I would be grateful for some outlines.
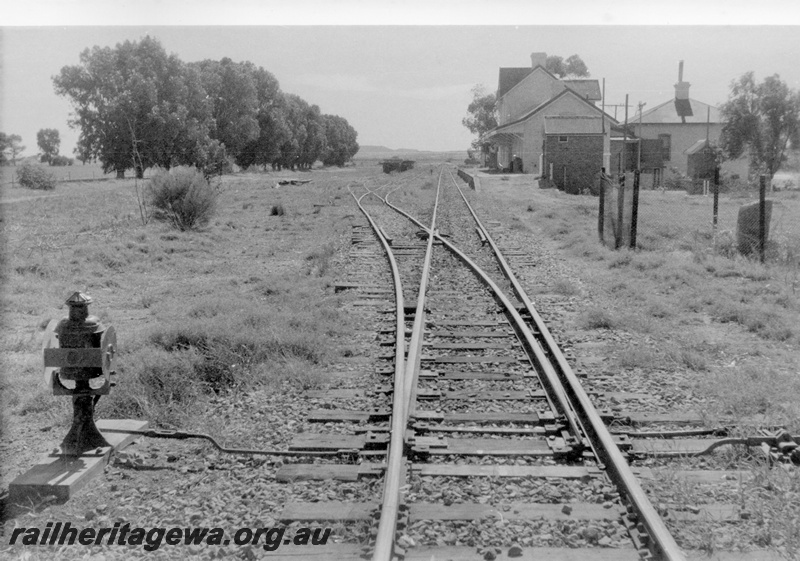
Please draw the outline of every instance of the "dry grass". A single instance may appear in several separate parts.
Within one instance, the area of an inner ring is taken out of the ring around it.
[[[2,370],[15,373],[14,380],[3,379],[3,409],[12,416],[50,416],[63,422],[69,415],[67,400],[55,398],[37,384],[41,374],[41,330],[49,319],[65,315],[63,301],[73,290],[84,290],[96,300],[90,311],[116,327],[120,344],[120,374],[117,389],[99,402],[100,414],[107,417],[143,417],[157,424],[173,426],[190,421],[192,410],[201,415],[206,397],[255,385],[278,387],[285,379],[296,380],[299,387],[318,386],[324,365],[336,358],[337,340],[344,339],[351,328],[338,310],[339,297],[332,294],[333,262],[349,231],[348,207],[334,205],[314,214],[322,190],[329,201],[346,194],[345,185],[351,178],[329,174],[306,186],[281,189],[264,189],[275,182],[268,175],[249,174],[222,179],[217,217],[201,230],[181,232],[154,221],[144,226],[139,219],[133,180],[66,184],[46,198],[25,198],[26,190],[5,188],[0,201],[5,201],[2,235],[7,242],[0,271],[4,288],[2,299],[6,329],[0,340],[4,348]],[[268,221],[269,208],[283,208],[290,200],[293,211],[278,221]]]

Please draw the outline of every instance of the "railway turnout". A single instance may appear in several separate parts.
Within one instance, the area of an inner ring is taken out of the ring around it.
[[[483,225],[450,172],[443,167],[426,216],[417,218],[392,201],[403,198],[402,187],[390,183],[381,187],[354,186],[350,192],[369,225],[354,229],[353,246],[359,256],[387,260],[393,290],[383,283],[344,282],[338,289],[358,293],[363,305],[393,299],[393,307],[379,310],[384,315],[394,315],[393,326],[380,329],[378,343],[393,350],[382,373],[388,382],[371,393],[391,400],[391,406],[368,411],[338,408],[318,410],[310,419],[331,426],[352,426],[350,433],[300,435],[292,445],[296,451],[352,450],[352,464],[286,464],[280,478],[356,480],[365,477],[383,478],[380,500],[357,502],[297,502],[286,505],[281,519],[306,523],[314,521],[363,522],[371,527],[369,546],[345,546],[329,553],[329,558],[416,559],[686,559],[666,525],[663,508],[654,506],[639,481],[654,478],[653,469],[630,464],[636,457],[692,457],[725,445],[761,446],[782,462],[796,449],[789,434],[765,434],[747,439],[719,439],[722,430],[666,427],[672,423],[692,425],[696,419],[598,410],[593,403],[603,392],[587,392],[514,273],[513,262],[526,254],[523,248],[500,249],[489,228]],[[729,521],[733,515],[729,504],[668,513],[684,521],[711,515]],[[353,397],[355,391],[318,394],[329,399]]]

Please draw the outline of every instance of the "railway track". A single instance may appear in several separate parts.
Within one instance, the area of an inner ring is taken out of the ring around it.
[[[526,248],[497,245],[490,224],[482,225],[452,175],[442,167],[436,186],[405,194],[403,184],[394,180],[380,187],[356,186],[351,192],[365,219],[354,226],[351,255],[359,264],[356,277],[336,288],[357,294],[350,303],[356,309],[371,310],[386,366],[375,371],[375,390],[353,389],[309,394],[329,406],[313,413],[308,421],[324,424],[325,432],[299,434],[289,447],[298,452],[336,452],[341,460],[285,465],[277,477],[286,481],[306,480],[375,481],[372,496],[361,492],[352,500],[299,501],[286,504],[280,517],[284,522],[341,524],[349,541],[314,552],[313,559],[540,559],[565,560],[686,559],[671,531],[682,524],[705,522],[729,524],[748,518],[734,502],[687,505],[656,503],[658,468],[700,484],[725,485],[743,475],[741,470],[692,469],[692,458],[729,445],[757,446],[774,462],[788,462],[797,449],[792,436],[772,430],[744,438],[729,438],[723,425],[708,428],[708,419],[685,413],[662,415],[635,408],[646,399],[634,392],[605,391],[602,379],[580,380],[568,362],[577,347],[562,350],[515,275],[536,267]],[[405,198],[425,198],[428,210],[414,218],[392,202]],[[273,556],[292,558],[309,554],[282,549]]]

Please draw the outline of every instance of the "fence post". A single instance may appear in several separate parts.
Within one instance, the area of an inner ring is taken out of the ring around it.
[[[605,167],[602,167],[599,179],[600,186],[599,187],[599,205],[598,228],[599,241],[604,244],[604,219],[605,187],[605,183],[604,179],[605,173]]]
[[[714,174],[713,206],[713,222],[712,220],[713,229],[716,230],[718,223],[718,212],[719,190],[720,168],[716,166]]]
[[[625,175],[623,171],[619,178],[618,199],[618,219],[616,231],[615,249],[619,249],[622,243],[623,228],[624,208]]]
[[[761,263],[764,263],[766,246],[765,240],[766,234],[766,221],[765,210],[766,204],[765,200],[766,190],[766,175],[761,174],[760,177],[759,213],[759,241],[760,259]]]
[[[640,184],[640,170],[638,169],[634,171],[634,178],[632,200],[631,220],[630,237],[630,243],[629,247],[632,249],[636,249],[637,228],[638,208],[638,204]]]

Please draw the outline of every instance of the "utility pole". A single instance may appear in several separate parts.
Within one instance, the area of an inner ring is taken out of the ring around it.
[[[621,107],[625,107],[627,112],[628,103],[624,104],[608,104],[604,106],[609,107],[614,107],[614,119],[617,120],[617,108]]]
[[[602,95],[602,121],[603,143],[603,167],[606,173],[611,173],[611,162],[610,133],[611,128],[610,123],[607,130],[605,124],[605,78],[603,78],[602,88],[603,86]]]
[[[627,171],[627,143],[628,121],[628,94],[626,94],[625,105],[625,113],[624,132],[624,136],[622,154],[623,165],[622,166],[622,172]]]
[[[639,140],[638,145],[637,170],[641,170],[641,163],[642,141],[642,111],[646,103],[641,101],[638,103],[639,117],[639,125],[637,135]]]

